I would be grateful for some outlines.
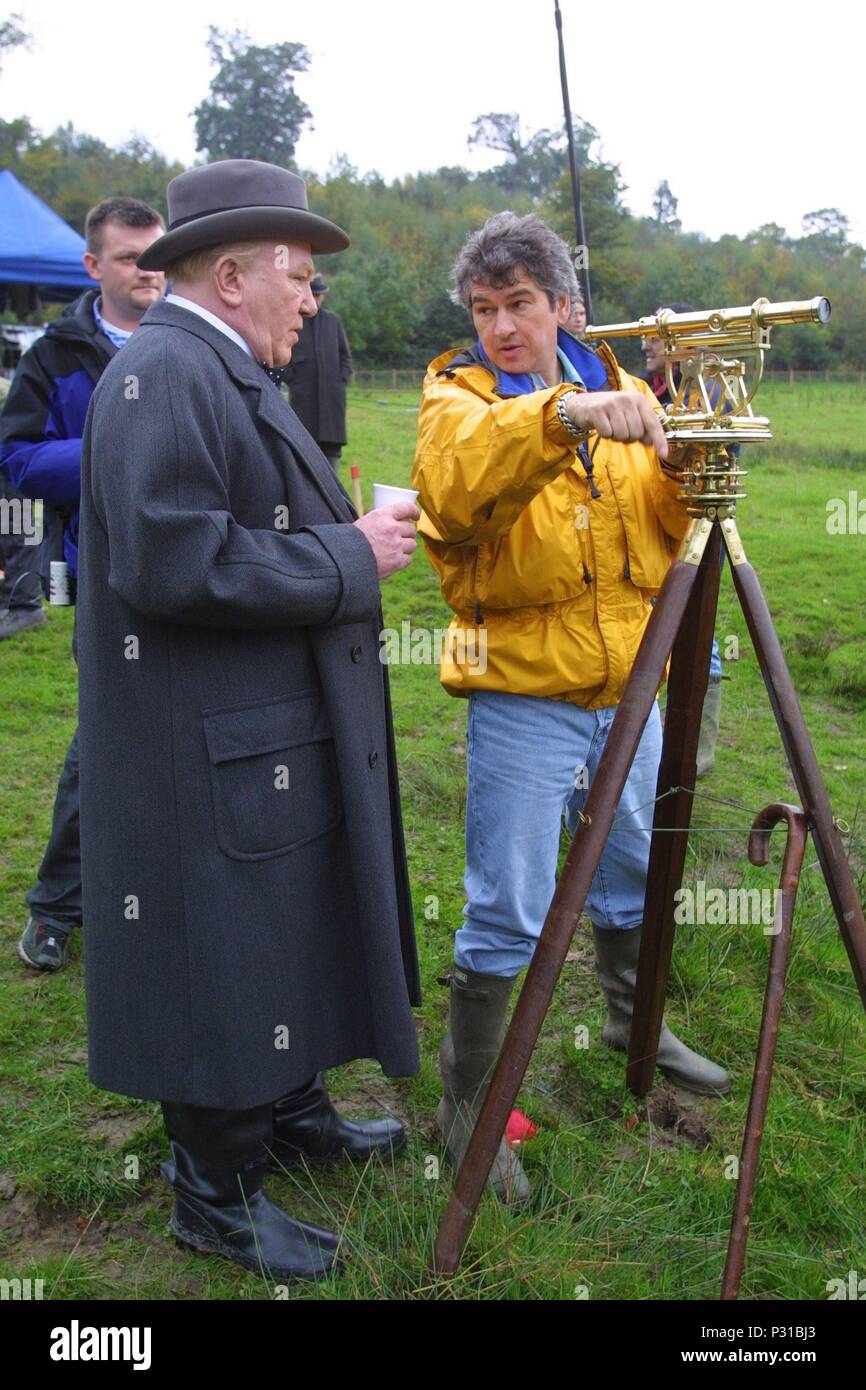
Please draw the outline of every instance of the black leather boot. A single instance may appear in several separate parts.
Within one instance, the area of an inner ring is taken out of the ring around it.
[[[272,1152],[271,1172],[299,1166],[301,1162],[322,1163],[345,1158],[357,1162],[364,1162],[375,1152],[387,1158],[404,1147],[406,1140],[405,1130],[401,1122],[390,1117],[357,1123],[340,1115],[332,1104],[320,1074],[316,1074],[309,1083],[278,1100],[273,1107],[273,1136],[269,1144]]]
[[[181,1248],[219,1255],[244,1267],[280,1280],[320,1279],[334,1270],[339,1237],[330,1232],[293,1220],[267,1197],[261,1187],[267,1168],[267,1146],[271,1136],[272,1105],[241,1111],[166,1103],[162,1107],[172,1160],[160,1166],[163,1174],[176,1191],[170,1225]]]

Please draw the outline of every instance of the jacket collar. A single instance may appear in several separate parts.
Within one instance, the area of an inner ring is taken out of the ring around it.
[[[66,308],[60,318],[49,325],[45,336],[68,342],[87,343],[102,352],[106,358],[114,356],[118,350],[114,343],[99,329],[94,316],[93,306],[100,293],[99,287],[82,294]]]
[[[598,351],[579,341],[561,327],[557,335],[557,344],[578,372],[588,391],[620,389],[620,383],[616,366],[609,351]],[[502,397],[509,397],[531,393],[536,389],[529,374],[506,373],[489,360],[478,340],[473,346],[460,353],[448,363],[448,369],[469,365],[481,365],[495,377],[494,393]],[[600,344],[600,348],[606,348],[606,344]]]
[[[356,520],[357,515],[351,500],[329,464],[287,403],[281,392],[269,378],[258,363],[226,335],[205,320],[181,306],[161,301],[147,310],[142,319],[141,329],[152,326],[167,326],[187,332],[204,341],[216,352],[228,373],[240,387],[254,390],[258,393],[257,412],[259,418],[289,444],[308,476],[339,520]]]

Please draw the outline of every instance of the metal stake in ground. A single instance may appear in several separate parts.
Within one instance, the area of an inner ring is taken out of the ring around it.
[[[764,808],[755,819],[749,841],[749,858],[754,865],[765,865],[768,861],[770,833],[779,821],[787,822],[787,838],[780,880],[780,913],[771,945],[761,1024],[751,1093],[739,1165],[738,1177],[727,1256],[721,1291],[721,1300],[737,1299],[745,1259],[746,1245],[762,1137],[764,1128],[782,1007],[794,909],[807,839],[808,823],[800,809],[785,803],[775,803]]]

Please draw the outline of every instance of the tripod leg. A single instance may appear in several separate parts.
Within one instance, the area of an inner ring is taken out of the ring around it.
[[[835,825],[828,797],[766,600],[754,570],[746,559],[734,520],[729,518],[721,526],[731,562],[734,583],[758,659],[773,711],[813,840],[864,1009],[866,1005],[866,922],[839,833]]]
[[[677,560],[669,572],[646,629],[586,801],[580,827],[576,831],[486,1095],[438,1231],[433,1266],[438,1273],[453,1273],[457,1268],[469,1230],[510,1113],[538,1037],[606,840],[642,733],[664,673],[665,666],[697,575],[699,562],[710,531],[710,523],[695,522],[689,533],[692,538],[689,560]]]
[[[679,789],[656,803],[654,818],[626,1082],[637,1097],[645,1094],[652,1086],[673,948],[675,893],[681,884],[687,849],[702,709],[706,691],[719,585],[721,536],[717,525],[713,525],[672,653],[657,794]]]

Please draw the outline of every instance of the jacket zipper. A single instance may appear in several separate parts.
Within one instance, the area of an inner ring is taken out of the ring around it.
[[[479,556],[478,549],[476,546],[472,564],[472,580],[471,595],[475,603],[475,622],[476,626],[481,626],[484,622],[483,614],[481,608],[480,601],[477,596],[477,573]]]
[[[600,498],[601,494],[598,489],[594,474],[594,461],[585,442],[581,442],[577,449],[577,453],[580,458],[582,464],[590,487],[590,492],[591,498],[595,499]]]

